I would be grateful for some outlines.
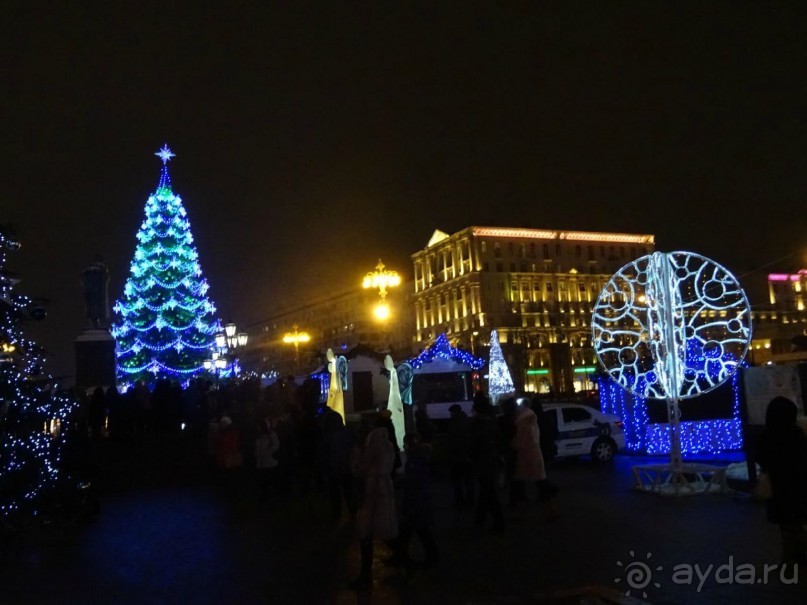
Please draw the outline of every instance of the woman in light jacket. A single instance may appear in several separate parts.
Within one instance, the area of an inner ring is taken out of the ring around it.
[[[530,481],[536,484],[538,491],[538,501],[546,505],[548,518],[554,518],[559,515],[555,499],[557,488],[547,480],[544,460],[540,445],[540,434],[537,417],[533,411],[527,406],[521,406],[516,414],[516,433],[511,445],[516,452],[516,464],[514,479],[519,485],[519,489],[525,491],[525,484]]]
[[[394,491],[391,475],[395,458],[394,448],[389,439],[387,429],[383,427],[376,427],[369,432],[361,458],[361,472],[365,481],[364,498],[357,517],[357,526],[361,555],[361,573],[351,584],[351,588],[358,589],[368,588],[372,582],[373,539],[391,540],[397,536],[398,530]]]

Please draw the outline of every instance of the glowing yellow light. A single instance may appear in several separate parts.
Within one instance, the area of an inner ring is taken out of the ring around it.
[[[387,294],[387,288],[400,286],[401,282],[400,275],[394,271],[386,270],[384,265],[380,258],[374,272],[368,272],[364,277],[362,283],[363,288],[367,289],[372,288],[378,288],[380,297],[383,301]]]
[[[294,344],[310,342],[311,338],[309,334],[305,332],[298,332],[296,329],[294,333],[286,333],[283,337],[283,342],[287,344]]]
[[[376,318],[381,321],[386,321],[391,316],[391,311],[389,306],[386,302],[382,302],[377,305],[373,308],[373,313]]]
[[[479,236],[542,239],[557,239],[583,241],[599,241],[621,243],[641,243],[654,244],[654,236],[647,234],[635,234],[588,232],[562,231],[513,228],[473,227],[473,235]]]

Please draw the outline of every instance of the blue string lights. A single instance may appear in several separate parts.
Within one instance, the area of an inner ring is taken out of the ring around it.
[[[450,345],[446,333],[441,333],[433,344],[428,347],[417,356],[409,361],[413,368],[418,369],[425,363],[431,362],[436,358],[450,360],[465,364],[475,370],[481,370],[486,364],[485,358],[476,357],[468,352],[457,348]]]
[[[603,412],[614,414],[623,419],[626,442],[626,448],[629,452],[652,454],[666,454],[670,452],[670,429],[668,423],[649,423],[646,399],[627,392],[607,376],[602,376],[598,379],[601,408]],[[743,445],[740,394],[739,373],[735,373],[731,378],[733,395],[732,406],[732,418],[725,418],[695,421],[684,421],[680,423],[681,431],[682,453],[687,455],[700,454],[714,454],[741,449]]]
[[[203,277],[186,213],[181,198],[172,192],[167,163],[175,155],[166,145],[156,155],[163,161],[158,189],[148,199],[145,209],[146,216],[136,236],[138,242],[122,298],[113,306],[117,319],[111,330],[117,344],[117,370],[119,381],[129,384],[140,380],[150,383],[160,379],[185,379],[204,370],[203,362],[213,348],[215,334],[221,330],[220,321],[215,317],[216,307],[207,297],[209,285]]]
[[[58,391],[52,380],[44,371],[44,351],[32,341],[24,337],[20,325],[23,319],[36,314],[36,306],[30,298],[13,293],[14,279],[5,272],[6,252],[19,250],[19,243],[0,230],[0,516],[7,517],[22,513],[36,513],[43,493],[53,486],[59,478],[62,453],[66,443],[68,422],[77,407],[75,400],[66,393]]]

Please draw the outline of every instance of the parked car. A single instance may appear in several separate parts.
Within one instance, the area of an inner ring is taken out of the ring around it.
[[[545,413],[556,422],[558,431],[556,440],[557,452],[556,457],[560,458],[590,455],[595,460],[601,462],[611,461],[616,453],[625,447],[625,437],[622,420],[617,416],[601,412],[585,405],[572,403],[547,403],[543,407]]]

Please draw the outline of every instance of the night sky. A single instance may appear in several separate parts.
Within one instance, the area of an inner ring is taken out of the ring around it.
[[[344,4],[294,1],[249,8],[247,3],[97,3],[59,3],[39,12],[31,3],[4,11],[3,195],[0,199],[0,222],[14,225],[24,249],[10,258],[21,278],[20,291],[50,299],[48,319],[34,326],[32,334],[55,354],[49,368],[56,374],[73,374],[72,341],[85,323],[79,273],[99,252],[111,271],[110,302],[121,294],[147,198],[158,182],[160,161],[153,155],[164,142],[178,155],[170,164],[174,189],[185,201],[203,268],[222,318],[244,324],[261,318],[278,305],[352,286],[381,258],[391,267],[411,274],[410,254],[424,247],[435,227],[450,232],[472,224],[655,233],[659,250],[691,249],[716,259],[741,275],[752,291],[768,269],[748,272],[786,256],[770,268],[791,269],[807,265],[807,222],[803,203],[807,184],[807,20],[799,4],[698,3],[519,3],[509,10],[465,2]]]

